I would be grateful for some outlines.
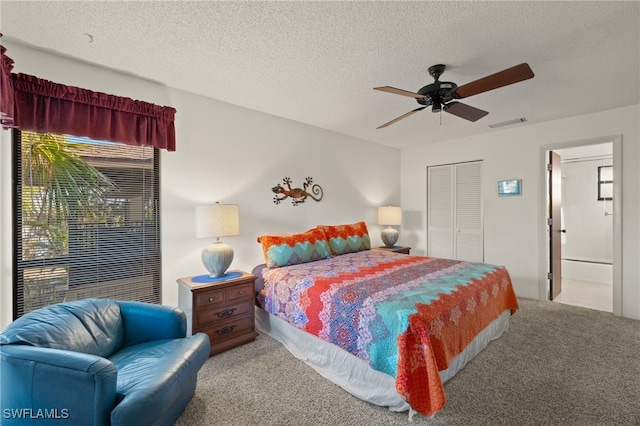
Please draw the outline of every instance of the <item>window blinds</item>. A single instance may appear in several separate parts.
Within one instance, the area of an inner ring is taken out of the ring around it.
[[[16,183],[14,196],[15,226],[14,274],[15,304],[14,315],[18,317],[30,311],[49,304],[92,297],[132,300],[160,303],[161,271],[159,223],[159,157],[157,149],[104,142],[66,136],[14,131],[14,179]]]

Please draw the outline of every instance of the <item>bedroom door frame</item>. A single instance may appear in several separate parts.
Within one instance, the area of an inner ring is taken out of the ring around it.
[[[613,271],[613,312],[617,317],[622,315],[622,226],[622,166],[622,135],[615,135],[583,140],[561,142],[540,146],[539,155],[540,174],[539,187],[539,252],[538,295],[539,300],[549,301],[550,292],[548,276],[550,259],[549,246],[550,237],[547,222],[549,206],[547,165],[549,156],[548,152],[553,150],[612,142],[613,182],[613,251],[612,255]]]
[[[549,208],[548,213],[549,247],[549,273],[550,291],[549,300],[553,300],[558,297],[562,289],[562,252],[561,233],[565,231],[562,227],[561,215],[562,195],[561,189],[562,185],[561,158],[559,154],[554,150],[550,150],[547,163],[548,181],[548,201]]]

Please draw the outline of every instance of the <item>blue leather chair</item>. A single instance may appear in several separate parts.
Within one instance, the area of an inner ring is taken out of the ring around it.
[[[85,425],[173,425],[195,392],[197,373],[209,356],[210,346],[208,335],[200,333],[186,338],[186,316],[180,309],[146,303],[105,299],[86,299],[45,307],[27,314],[13,322],[0,334],[0,423],[4,425],[41,423]]]

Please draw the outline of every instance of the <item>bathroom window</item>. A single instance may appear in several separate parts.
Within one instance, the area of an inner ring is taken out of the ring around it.
[[[613,166],[599,166],[598,169],[598,201],[613,200]]]

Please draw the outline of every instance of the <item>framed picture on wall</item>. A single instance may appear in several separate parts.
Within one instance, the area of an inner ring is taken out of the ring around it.
[[[504,180],[498,182],[498,196],[518,196],[522,194],[522,179],[515,179],[513,180]]]

